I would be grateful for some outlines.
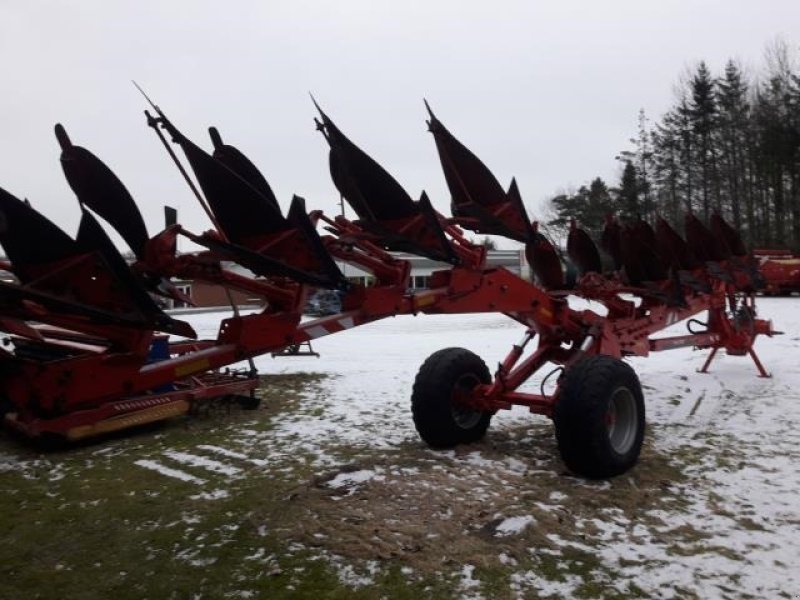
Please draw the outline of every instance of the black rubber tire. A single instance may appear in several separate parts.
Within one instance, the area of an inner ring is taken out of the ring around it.
[[[468,350],[461,348],[447,348],[438,351],[428,357],[421,367],[415,379],[411,401],[414,424],[421,438],[430,446],[436,448],[451,448],[457,445],[476,442],[484,437],[493,413],[458,407],[454,397],[460,391],[470,390],[480,383],[486,384],[491,383],[491,375],[485,363],[480,357]]]
[[[566,466],[575,474],[592,479],[604,479],[625,473],[636,464],[641,450],[645,431],[645,407],[640,383],[633,369],[621,360],[605,355],[585,357],[567,370],[560,385],[560,395],[555,407],[554,420],[559,451]],[[622,412],[624,422],[616,432],[618,410]]]

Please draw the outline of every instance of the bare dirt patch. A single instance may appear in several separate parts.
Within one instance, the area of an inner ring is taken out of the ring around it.
[[[431,451],[419,444],[409,444],[393,452],[359,457],[342,467],[320,474],[294,489],[287,500],[298,518],[282,531],[289,541],[366,566],[372,561],[401,564],[421,578],[433,577],[467,564],[499,579],[522,566],[534,567],[546,578],[560,579],[565,574],[595,569],[597,576],[587,581],[587,593],[612,577],[592,553],[591,545],[603,534],[604,522],[611,514],[625,535],[635,535],[635,527],[665,525],[656,514],[680,505],[679,485],[683,478],[679,470],[649,446],[644,451],[642,467],[612,481],[591,482],[570,476],[559,461],[550,423],[539,422],[530,427],[518,427],[491,433],[484,442],[446,452]],[[684,541],[697,538],[699,533],[686,526],[671,536]],[[503,596],[511,593],[507,586],[496,589]]]

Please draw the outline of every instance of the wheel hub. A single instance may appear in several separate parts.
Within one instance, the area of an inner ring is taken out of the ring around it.
[[[475,409],[472,404],[472,393],[475,388],[480,382],[477,377],[471,374],[465,374],[459,378],[453,388],[450,405],[451,412],[454,422],[460,427],[464,429],[469,429],[475,426],[480,420],[482,416],[481,411]]]
[[[630,390],[625,387],[619,387],[613,392],[609,401],[606,417],[607,434],[611,445],[615,452],[623,455],[632,448],[636,438],[638,422],[638,413],[635,399]]]

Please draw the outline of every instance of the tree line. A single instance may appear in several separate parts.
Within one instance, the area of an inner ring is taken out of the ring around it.
[[[573,193],[562,193],[549,200],[555,216],[548,225],[564,229],[573,217],[593,235],[601,232],[606,214],[614,212],[622,221],[641,217],[651,221],[660,214],[681,232],[684,214],[689,210],[705,221],[716,211],[740,232],[749,247],[787,247],[800,252],[800,73],[795,55],[786,44],[779,42],[767,49],[765,65],[757,72],[749,76],[735,60],[729,60],[722,73],[713,74],[703,61],[678,82],[674,105],[652,126],[642,110],[639,114],[638,128],[629,148],[615,157],[622,162],[621,176],[616,186],[611,187],[599,176]]]

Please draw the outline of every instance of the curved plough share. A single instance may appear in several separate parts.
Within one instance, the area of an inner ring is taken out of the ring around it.
[[[412,411],[420,436],[436,448],[472,442],[482,438],[494,413],[517,404],[554,419],[561,456],[569,468],[586,477],[609,477],[626,471],[637,461],[644,432],[644,400],[638,378],[622,358],[686,345],[710,349],[703,372],[720,347],[734,355],[750,354],[761,376],[768,375],[752,349],[756,336],[774,334],[770,322],[755,317],[754,294],[761,280],[736,231],[715,214],[707,228],[695,215],[686,215],[686,241],[664,219],[620,222],[609,214],[599,248],[592,237],[572,221],[565,250],[577,276],[570,277],[561,253],[528,217],[515,180],[506,192],[489,169],[439,121],[428,105],[429,122],[451,197],[452,217],[438,213],[425,192],[416,202],[388,172],[347,137],[319,107],[318,127],[330,147],[330,170],[334,185],[356,212],[357,221],[306,210],[304,199],[295,196],[285,216],[268,182],[252,161],[211,127],[212,153],[191,142],[156,106],[147,123],[158,134],[214,225],[199,235],[183,228],[170,210],[166,229],[151,237],[133,197],[112,170],[87,149],[74,145],[61,125],[55,126],[64,173],[83,213],[77,239],[73,239],[27,203],[0,189],[0,241],[10,262],[2,264],[17,280],[0,283],[0,327],[12,341],[0,353],[0,370],[7,422],[32,437],[53,434],[75,439],[177,415],[202,398],[253,394],[255,372],[219,372],[224,366],[397,314],[502,312],[521,323],[526,333],[492,375],[479,357],[461,347],[441,350],[425,361],[413,386]],[[171,282],[171,278],[199,281],[243,292],[264,302],[261,312],[222,320],[216,339],[196,340],[190,326],[165,314],[153,297],[189,301]],[[464,231],[504,236],[525,244],[535,281],[486,264],[486,249],[466,239]],[[301,323],[302,309],[309,294],[318,288],[337,290],[343,299],[341,313]],[[410,265],[389,252],[407,252],[441,262],[427,289],[408,291]],[[554,393],[525,394],[517,389],[549,362],[562,368]],[[653,333],[707,310],[707,328],[678,336],[654,339]],[[95,213],[116,230],[133,252],[134,262],[127,264],[94,217]],[[372,274],[375,284],[367,287],[347,281],[340,266],[346,262]],[[602,303],[608,314],[571,310],[565,298],[571,294]],[[177,238],[183,236],[206,248],[199,253],[177,254]],[[181,150],[198,184],[192,182],[164,132]],[[227,266],[233,261],[258,275],[247,278]],[[188,339],[167,344],[165,332]]]

